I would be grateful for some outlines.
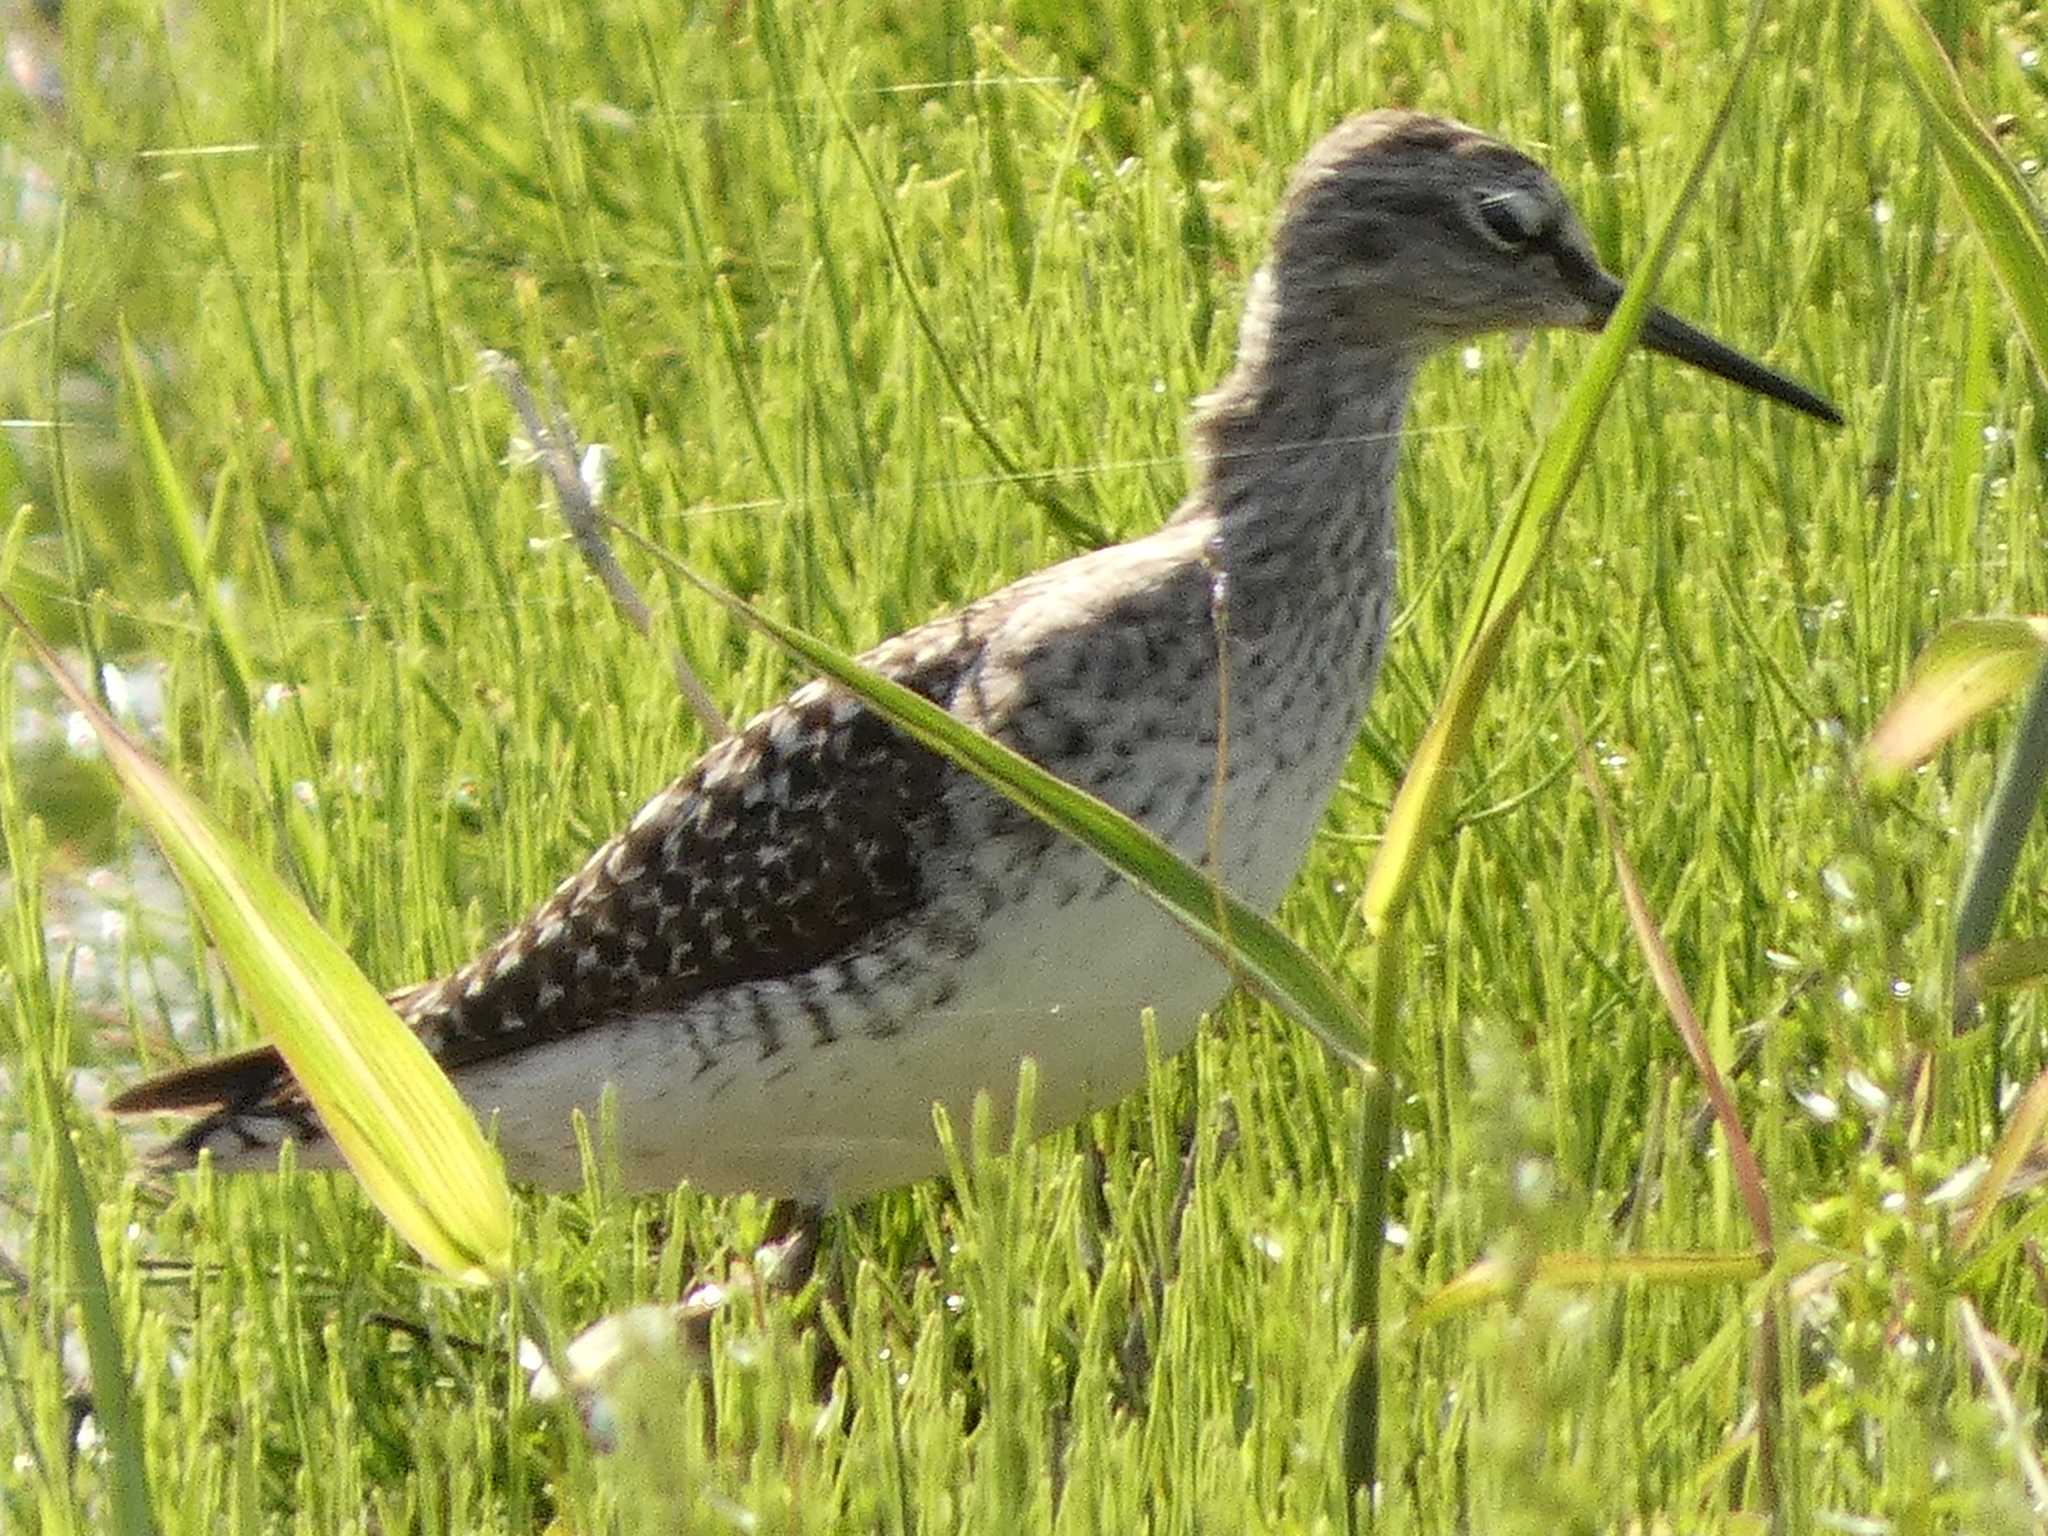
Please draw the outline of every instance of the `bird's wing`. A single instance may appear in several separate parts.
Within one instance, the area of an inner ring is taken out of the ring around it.
[[[586,1030],[625,1014],[670,1009],[725,986],[801,973],[835,957],[914,910],[921,900],[920,851],[944,841],[946,767],[835,685],[813,681],[706,753],[522,922],[457,972],[393,995],[392,1002],[444,1066],[456,1069]],[[138,1084],[109,1102],[114,1114],[185,1113],[205,1116],[160,1152],[162,1162],[182,1166],[205,1145],[273,1144],[285,1130],[307,1141],[318,1129],[276,1051],[265,1047],[185,1067]],[[991,607],[985,603],[898,637],[863,659],[934,701],[946,704],[979,654]]]

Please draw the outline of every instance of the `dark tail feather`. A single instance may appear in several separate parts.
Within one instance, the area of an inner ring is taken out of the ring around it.
[[[196,1117],[191,1125],[147,1154],[150,1164],[165,1170],[193,1167],[202,1151],[213,1151],[217,1166],[230,1170],[269,1167],[280,1142],[288,1137],[299,1142],[303,1166],[331,1166],[334,1154],[316,1117],[274,1046],[260,1046],[195,1063],[145,1080],[115,1095],[105,1107],[115,1115],[183,1114]],[[420,1000],[434,993],[437,983],[426,982],[399,989],[387,997],[393,1007],[408,1018]]]
[[[302,1167],[330,1166],[332,1154],[321,1126],[274,1048],[261,1047],[205,1061],[142,1082],[112,1099],[106,1108],[118,1115],[169,1113],[196,1115],[192,1123],[145,1154],[146,1162],[163,1172],[195,1167],[202,1152],[210,1150],[222,1171],[258,1170],[274,1166],[278,1146],[288,1137],[300,1143]]]
[[[107,1111],[119,1115],[167,1113],[200,1113],[257,1102],[286,1077],[286,1068],[275,1047],[262,1046],[232,1054],[204,1060],[148,1079],[122,1091],[106,1104]]]
[[[105,1106],[108,1112],[123,1116],[162,1113],[204,1114],[209,1111],[246,1108],[257,1103],[289,1079],[289,1072],[274,1046],[260,1046],[206,1059],[147,1079],[117,1094]],[[434,991],[438,983],[424,981],[387,993],[387,1002],[402,1015],[407,1015],[422,997]]]

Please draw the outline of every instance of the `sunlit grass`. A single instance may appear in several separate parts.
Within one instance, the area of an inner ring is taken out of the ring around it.
[[[0,481],[32,514],[14,587],[46,628],[165,688],[152,747],[285,876],[375,980],[395,984],[450,967],[533,901],[703,744],[663,652],[625,627],[563,537],[476,350],[503,349],[615,454],[611,510],[726,586],[850,650],[1046,562],[1070,547],[1046,498],[1118,536],[1151,527],[1182,491],[1181,419],[1228,361],[1234,308],[1291,161],[1349,110],[1395,101],[1450,113],[1540,150],[1618,269],[1631,267],[1712,111],[1742,7],[1683,0],[1651,19],[1591,5],[1503,28],[1498,6],[1068,11],[1025,5],[973,33],[946,7],[638,9],[319,7],[185,15],[68,6],[62,120],[11,98],[0,416],[67,428],[10,427]],[[1962,1036],[1948,1031],[1949,905],[1990,779],[1996,727],[1976,728],[1880,806],[1859,800],[1857,748],[1926,640],[1957,616],[2044,610],[2041,393],[1882,42],[1859,6],[1780,7],[1660,297],[1828,391],[1851,420],[1836,434],[1650,359],[1633,361],[1448,797],[1448,841],[1407,918],[1380,1474],[1385,1531],[1726,1530],[1763,1500],[1747,1412],[1757,1284],[1560,1286],[1555,1258],[1748,1252],[1744,1208],[1630,931],[1561,706],[1584,719],[1631,859],[1756,1149],[1782,1231],[1839,1267],[1784,1275],[1807,1529],[2029,1530],[2026,1475],[1955,1319],[1971,1303],[2023,1417],[2038,1415],[2048,1323],[2026,1240],[2043,1218],[2024,1176],[1963,1261],[1949,1235],[1976,1207],[1950,1177],[1993,1149],[2017,1097],[2046,1067],[2040,993],[1997,994]],[[1144,1099],[1020,1154],[873,1204],[843,1224],[839,1315],[737,1286],[703,1367],[658,1391],[665,1460],[596,1461],[566,1420],[528,1405],[499,1304],[433,1284],[352,1185],[324,1176],[146,1185],[112,1129],[76,1113],[160,1531],[484,1530],[713,1529],[878,1530],[1333,1529],[1342,1517],[1339,1412],[1356,1345],[1339,1333],[1356,1102],[1349,1077],[1270,1013],[1236,1003]],[[111,838],[47,695],[5,677],[30,718],[0,788],[13,895],[1,938],[6,1210],[0,1216],[0,1524],[31,1531],[105,1528],[104,1442],[70,1455],[78,1321],[39,1067],[92,1101],[151,1054],[247,1038],[125,823]],[[1403,482],[1404,616],[1366,737],[1284,925],[1369,1004],[1355,904],[1389,800],[1453,655],[1473,573],[1590,342],[1558,336],[1443,358],[1423,374]],[[759,1203],[618,1199],[521,1203],[534,1301],[558,1334],[730,1270],[763,1232]],[[672,641],[740,717],[795,680],[776,650],[621,546]],[[2044,159],[2043,98],[1994,10],[1945,36],[2015,162]],[[121,383],[124,316],[214,585],[200,589]],[[1904,1067],[1923,1046],[1941,1054],[1917,1152],[1904,1157]],[[1407,1328],[1405,1318],[1483,1261],[1492,1298]],[[2015,933],[2048,869],[2030,846],[2014,881]],[[811,1375],[825,1349],[843,1356],[827,1409]]]

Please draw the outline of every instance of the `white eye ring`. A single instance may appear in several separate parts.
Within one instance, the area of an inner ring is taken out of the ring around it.
[[[1475,223],[1486,240],[1504,250],[1519,252],[1538,239],[1547,227],[1548,209],[1537,196],[1523,189],[1508,189],[1481,194],[1474,202]]]

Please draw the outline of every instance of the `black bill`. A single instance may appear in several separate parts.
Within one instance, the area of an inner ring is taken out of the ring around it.
[[[1647,347],[1791,407],[1831,425],[1841,425],[1844,419],[1836,407],[1819,395],[1724,344],[1664,310],[1653,306],[1646,316],[1639,338]],[[1568,271],[1587,300],[1595,306],[1603,321],[1619,301],[1623,286],[1607,272],[1575,263],[1581,270]]]

